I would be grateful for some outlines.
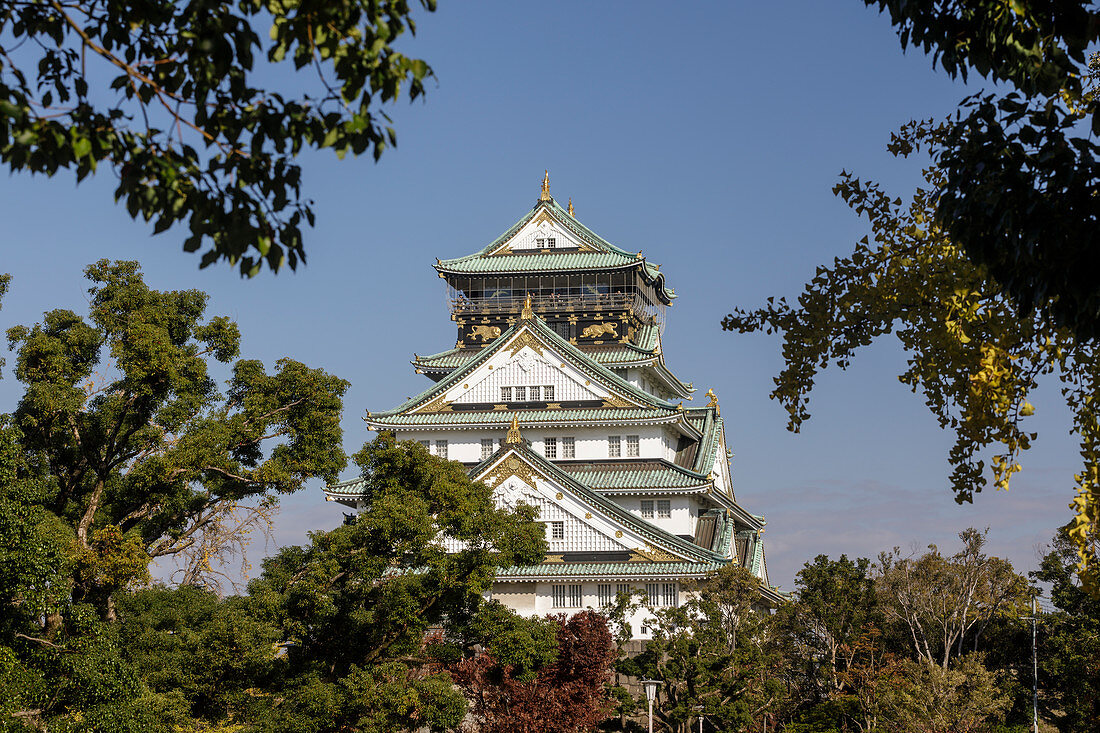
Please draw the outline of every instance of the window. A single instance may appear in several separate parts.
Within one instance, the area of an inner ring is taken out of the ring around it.
[[[645,586],[646,599],[649,606],[654,607],[659,606],[661,598],[660,593],[660,584],[656,583],[647,583]]]
[[[552,606],[555,608],[580,608],[583,599],[582,592],[582,587],[579,583],[570,585],[552,585]]]
[[[632,587],[628,584],[616,584],[616,596],[621,595],[625,595],[630,596],[632,593]]]
[[[543,399],[547,401],[551,401],[555,399],[554,395],[555,391],[554,385],[544,385],[543,388]]]
[[[678,598],[677,585],[674,583],[664,583],[662,586],[662,605],[672,607],[678,607]]]
[[[628,435],[626,438],[627,457],[637,457],[640,455],[639,446],[639,435]]]
[[[669,500],[657,500],[657,516],[661,518],[671,518],[670,502]]]
[[[546,437],[544,440],[544,456],[548,459],[557,459],[557,439],[554,437]]]
[[[501,400],[504,402],[508,402],[512,400],[512,387],[501,387]]]
[[[430,441],[428,440],[419,440],[418,442],[421,446],[430,451]]]
[[[617,458],[621,456],[621,440],[620,436],[608,436],[608,456],[612,458]]]
[[[526,401],[526,387],[520,386],[514,387],[515,401],[520,402]]]
[[[564,437],[561,439],[562,459],[575,459],[575,438],[571,437]]]
[[[607,608],[611,606],[615,600],[615,595],[612,591],[614,587],[610,584],[600,584],[598,587],[598,604],[599,608]]]
[[[641,516],[644,518],[650,519],[654,517],[654,501],[650,500],[641,500]]]
[[[541,399],[540,390],[540,386],[530,386],[529,389],[529,401],[538,401]]]
[[[448,440],[435,440],[435,453],[439,458],[448,459]]]
[[[564,540],[564,521],[553,521],[548,523],[549,526],[550,540]]]
[[[481,439],[481,459],[484,460],[490,457],[494,451],[494,440],[490,438],[488,439]]]
[[[546,248],[556,248],[556,237],[548,237],[546,240]]]

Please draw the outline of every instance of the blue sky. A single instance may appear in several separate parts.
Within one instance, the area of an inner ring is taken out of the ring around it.
[[[431,262],[479,249],[518,219],[536,201],[543,170],[549,167],[554,197],[573,200],[579,219],[611,241],[659,263],[679,296],[664,333],[667,364],[684,379],[718,392],[726,422],[738,498],[749,510],[766,516],[771,582],[791,589],[796,570],[818,553],[872,556],[887,548],[956,547],[956,534],[966,526],[990,527],[990,552],[1009,557],[1021,570],[1035,566],[1036,552],[1066,520],[1077,455],[1055,387],[1040,393],[1033,427],[1041,434],[1010,491],[980,494],[973,506],[957,507],[947,486],[949,437],[897,377],[905,356],[888,341],[864,350],[849,371],[823,374],[812,397],[813,418],[798,436],[785,431],[785,411],[766,397],[781,363],[776,337],[724,334],[718,322],[732,307],[757,305],[770,295],[794,295],[819,265],[848,252],[867,229],[830,191],[842,168],[881,182],[903,198],[919,180],[921,160],[896,161],[884,150],[891,132],[910,119],[946,115],[967,92],[914,52],[903,54],[888,21],[859,2],[583,3],[442,2],[436,14],[419,14],[419,35],[401,42],[404,52],[429,60],[438,76],[425,101],[391,107],[400,144],[378,163],[311,153],[302,157],[306,193],[317,202],[318,226],[307,234],[308,267],[242,282],[228,266],[198,271],[198,258],[181,252],[182,233],[155,236],[113,204],[109,176],[76,186],[72,178],[0,177],[1,268],[16,278],[0,316],[0,327],[34,322],[54,306],[85,310],[84,265],[99,258],[138,259],[154,288],[200,288],[211,293],[209,314],[227,314],[242,325],[244,356],[272,361],[286,355],[351,380],[343,424],[349,453],[370,437],[360,419],[364,410],[389,408],[428,384],[408,363],[413,353],[432,353],[451,347],[455,336]],[[340,508],[324,503],[318,485],[284,500],[275,541],[290,545],[340,521]],[[0,383],[0,411],[13,409],[20,390],[9,374]]]

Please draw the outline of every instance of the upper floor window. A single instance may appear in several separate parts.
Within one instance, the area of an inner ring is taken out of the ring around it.
[[[663,518],[671,518],[670,500],[657,500],[656,504],[657,508],[657,516]]]
[[[546,237],[536,237],[536,247],[540,249],[551,249],[556,247],[556,237],[550,236]]]
[[[554,608],[580,608],[583,601],[582,587],[579,583],[569,585],[552,585],[552,604]]]
[[[555,399],[555,390],[554,385],[544,385],[543,388],[543,399],[547,401],[551,401]]]
[[[575,437],[563,437],[561,440],[562,458],[565,459],[575,459]]]
[[[481,459],[484,460],[490,457],[494,451],[494,441],[491,437],[487,439],[481,439]]]
[[[554,540],[564,540],[564,521],[553,521],[548,523],[549,525],[549,539]]]
[[[515,402],[534,401],[550,401],[554,399],[555,390],[553,385],[514,386],[501,386],[501,401],[506,402],[517,401]]]
[[[546,437],[544,440],[544,456],[549,459],[557,459],[557,439],[554,437]]]
[[[627,457],[639,457],[640,453],[639,447],[640,443],[638,435],[626,435],[626,453]]]
[[[513,392],[512,387],[508,386],[506,387],[501,387],[501,400],[505,402],[511,401]]]
[[[599,608],[607,608],[611,606],[615,599],[615,595],[613,592],[613,586],[610,584],[598,584],[598,604]]]
[[[641,500],[641,516],[648,519],[654,517],[654,500]]]
[[[430,441],[428,440],[419,440],[418,442],[421,446],[430,451]]]
[[[435,453],[439,458],[448,459],[448,440],[435,440]]]
[[[513,388],[513,392],[515,396],[515,401],[519,402],[523,402],[527,400],[527,391],[525,386],[517,386]]]
[[[541,397],[541,390],[539,386],[531,386],[528,388],[529,392],[529,397],[530,401],[539,401]]]
[[[608,457],[615,458],[621,457],[621,436],[608,436]]]

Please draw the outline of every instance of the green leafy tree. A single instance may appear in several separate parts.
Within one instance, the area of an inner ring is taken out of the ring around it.
[[[51,175],[69,168],[79,181],[107,166],[117,177],[114,199],[124,202],[130,217],[153,221],[155,234],[185,222],[189,232],[182,244],[188,253],[203,249],[202,267],[223,259],[238,266],[243,276],[305,261],[302,228],[315,222],[310,200],[301,196],[302,173],[292,159],[304,149],[331,149],[339,156],[369,152],[377,159],[397,138],[379,104],[394,101],[405,86],[411,100],[421,95],[432,71],[424,61],[407,57],[394,46],[403,33],[416,31],[409,0],[297,2],[226,1],[113,3],[102,0],[3,0],[0,4],[0,159],[12,170]],[[433,12],[436,0],[419,0],[422,8]],[[282,85],[270,85],[272,78],[289,79]]]
[[[845,369],[860,348],[893,333],[909,358],[899,380],[920,394],[942,427],[955,433],[955,442],[949,453],[952,486],[959,502],[969,501],[991,481],[998,488],[1005,488],[1037,434],[1028,429],[1027,418],[1036,411],[1030,400],[1042,377],[1056,374],[1073,420],[1072,431],[1079,440],[1083,464],[1073,502],[1076,518],[1070,532],[1080,551],[1079,570],[1084,583],[1100,590],[1097,540],[1100,515],[1100,371],[1095,342],[1078,340],[1069,329],[1054,327],[1040,315],[1024,315],[986,269],[971,263],[936,216],[936,193],[946,182],[944,170],[932,165],[925,170],[926,185],[918,188],[909,204],[845,171],[834,190],[857,214],[867,216],[872,233],[858,242],[852,254],[820,268],[793,304],[781,297],[756,310],[736,310],[722,321],[724,329],[742,332],[780,332],[785,363],[771,395],[788,410],[790,430],[797,431],[809,416],[808,401],[818,372],[832,365]],[[909,125],[898,136],[907,145],[940,145],[942,130],[929,125]]]
[[[619,661],[619,671],[634,677],[661,680],[660,703],[655,706],[655,716],[670,730],[687,732],[699,713],[695,707],[701,705],[706,719],[720,730],[759,729],[765,719],[775,715],[785,699],[786,689],[780,676],[783,660],[772,637],[769,616],[761,606],[758,579],[742,567],[730,565],[720,570],[698,587],[682,607],[652,610],[653,637],[640,655]]]
[[[462,464],[433,457],[419,443],[398,441],[384,433],[354,456],[364,476],[368,507],[355,520],[330,532],[313,533],[310,546],[287,548],[264,562],[264,574],[249,586],[254,612],[274,620],[286,641],[286,669],[252,698],[243,715],[264,731],[383,731],[454,728],[463,718],[467,705],[441,664],[454,652],[492,638],[497,649],[518,649],[514,636],[507,642],[499,624],[478,617],[498,567],[538,562],[545,554],[545,536],[530,506],[511,512],[495,508],[489,487],[470,481]],[[429,644],[426,640],[433,629],[442,642]]]
[[[1039,627],[1039,646],[1040,704],[1044,718],[1051,721],[1062,733],[1083,733],[1100,729],[1100,600],[1084,591],[1076,573],[1076,550],[1064,528],[1055,536],[1052,548],[1042,559],[1040,569],[1032,574],[1038,580],[1050,584],[1051,598],[1056,608],[1054,612],[1042,615]]]
[[[922,661],[916,662],[906,660],[904,679],[896,688],[888,692],[888,719],[885,729],[899,733],[976,733],[989,730],[992,723],[1002,720],[1009,703],[1009,697],[1002,693],[996,674],[985,668],[979,654],[967,654],[948,668]]]
[[[948,237],[1004,287],[1027,321],[1033,312],[1075,332],[1081,340],[1100,337],[1100,285],[1094,275],[1100,265],[1100,253],[1095,246],[1100,230],[1095,199],[1100,179],[1100,150],[1094,138],[1100,131],[1100,102],[1089,82],[1096,70],[1088,58],[1100,37],[1100,12],[1094,3],[1078,0],[863,0],[888,14],[905,49],[911,45],[932,55],[933,62],[954,79],[975,73],[1002,85],[996,93],[979,93],[964,100],[957,115],[944,131],[943,143],[934,153],[943,174],[936,186],[935,219]],[[908,151],[909,143],[901,140],[901,149]],[[959,287],[970,289],[966,278]]]

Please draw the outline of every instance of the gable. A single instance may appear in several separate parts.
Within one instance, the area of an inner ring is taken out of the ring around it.
[[[457,404],[496,403],[502,401],[501,388],[521,386],[527,388],[534,386],[540,387],[540,399],[558,402],[566,401],[601,400],[609,396],[609,391],[591,384],[579,370],[563,361],[558,354],[546,349],[539,353],[529,346],[525,346],[500,365],[486,365],[469,376],[464,382],[460,393],[454,401]],[[553,400],[545,396],[545,386],[553,386]]]
[[[553,252],[559,250],[578,252],[596,251],[574,233],[562,225],[547,209],[543,208],[516,232],[487,254],[491,256],[509,254],[513,252]]]

